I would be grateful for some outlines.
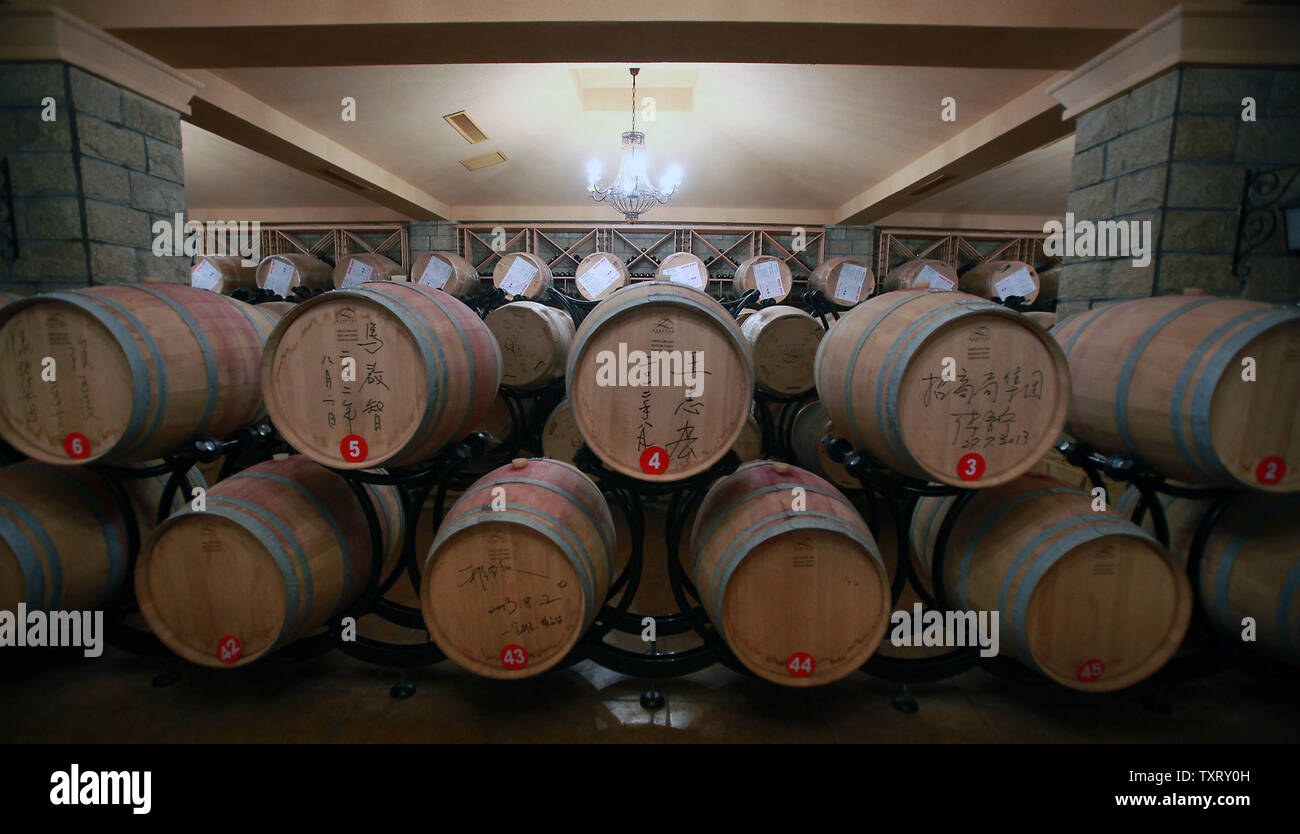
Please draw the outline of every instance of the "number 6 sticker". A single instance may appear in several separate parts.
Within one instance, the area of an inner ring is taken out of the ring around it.
[[[365,460],[368,452],[366,441],[360,436],[356,434],[351,434],[344,437],[340,444],[340,449],[342,457],[347,461],[353,463],[360,462]]]
[[[982,455],[972,452],[964,455],[958,460],[957,471],[958,477],[964,481],[971,481],[978,480],[985,472],[986,465]]]
[[[67,435],[64,441],[64,448],[70,458],[75,459],[83,459],[87,458],[90,452],[90,445],[88,440],[84,434],[74,432]]]

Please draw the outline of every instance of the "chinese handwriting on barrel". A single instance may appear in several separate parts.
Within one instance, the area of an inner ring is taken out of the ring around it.
[[[926,383],[922,396],[922,406],[927,409],[937,405],[947,406],[952,429],[950,445],[965,450],[982,449],[996,446],[1025,445],[1030,442],[1030,430],[1017,428],[1016,406],[1030,400],[1042,400],[1044,374],[1040,369],[1027,370],[1017,364],[1013,369],[1002,370],[997,368],[971,373],[964,367],[958,368],[955,381],[948,381],[933,373],[922,379]]]

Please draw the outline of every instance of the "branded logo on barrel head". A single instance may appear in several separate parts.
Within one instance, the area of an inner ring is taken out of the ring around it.
[[[73,459],[83,459],[87,458],[90,452],[90,445],[88,440],[83,434],[74,432],[67,435],[64,440],[64,448],[69,457]]]
[[[810,677],[815,668],[815,660],[811,655],[805,652],[796,652],[790,656],[787,662],[786,667],[792,677],[803,678]]]
[[[504,666],[509,669],[522,669],[527,665],[528,659],[527,651],[521,645],[515,644],[505,646],[501,653],[501,660]]]
[[[640,456],[640,465],[643,471],[648,474],[659,475],[666,471],[669,462],[666,450],[659,446],[651,446],[643,451]]]
[[[1265,485],[1275,485],[1282,480],[1286,472],[1286,463],[1281,457],[1271,456],[1261,460],[1256,469],[1255,474],[1258,482]]]
[[[237,662],[242,654],[242,643],[237,637],[229,635],[224,637],[219,641],[218,648],[218,657],[223,663],[230,664]]]
[[[980,479],[985,472],[986,464],[981,454],[972,452],[964,455],[958,460],[957,471],[958,477],[964,481],[972,481]]]
[[[1080,681],[1085,682],[1095,682],[1100,680],[1104,674],[1106,668],[1104,662],[1099,659],[1091,659],[1082,664],[1077,671],[1077,676]]]
[[[340,451],[342,456],[346,461],[354,463],[363,461],[367,458],[368,448],[366,442],[362,437],[356,434],[349,434],[343,438],[340,444]]]

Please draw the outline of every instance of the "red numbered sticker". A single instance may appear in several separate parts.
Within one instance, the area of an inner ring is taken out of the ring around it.
[[[790,656],[786,665],[789,672],[793,677],[804,678],[811,676],[815,667],[815,660],[810,654],[803,652],[796,652]]]
[[[958,460],[957,471],[958,477],[964,481],[972,481],[980,479],[985,472],[986,464],[981,454],[972,452],[964,455]]]
[[[88,440],[83,434],[74,432],[67,435],[64,440],[64,448],[70,458],[77,459],[86,459],[90,453],[90,445]]]
[[[502,649],[501,656],[501,660],[504,666],[509,669],[522,669],[527,665],[528,657],[526,650],[521,645],[515,644],[511,644]]]
[[[1264,459],[1258,464],[1255,473],[1258,482],[1267,485],[1274,485],[1280,482],[1286,473],[1286,462],[1280,457],[1272,456]]]
[[[242,643],[236,636],[225,636],[219,641],[218,650],[218,657],[223,663],[232,664],[238,661],[242,653]]]
[[[347,461],[353,463],[364,461],[366,459],[368,450],[366,442],[361,436],[355,434],[351,434],[344,437],[340,444],[340,451],[343,458]]]
[[[663,473],[668,468],[668,454],[664,448],[657,446],[651,446],[643,451],[640,456],[640,465],[643,471],[649,474],[658,475]]]
[[[1105,663],[1099,659],[1093,659],[1086,662],[1080,666],[1077,672],[1078,679],[1083,682],[1094,682],[1101,679],[1105,671]]]

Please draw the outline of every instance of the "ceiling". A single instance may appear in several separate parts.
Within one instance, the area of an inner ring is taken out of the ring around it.
[[[1053,76],[1050,71],[861,66],[662,64],[642,67],[637,84],[656,99],[655,121],[646,123],[639,111],[656,178],[672,162],[683,167],[683,184],[675,207],[733,211],[741,221],[747,212],[775,208],[805,212],[814,219],[916,158],[919,150],[939,145],[1009,100]],[[545,64],[237,69],[214,73],[257,99],[460,210],[458,220],[500,209],[580,205],[587,201],[585,173],[590,160],[599,160],[610,179],[618,166],[618,135],[630,126],[630,89],[626,66]],[[298,173],[270,161],[234,184],[229,171],[251,172],[256,162],[208,133],[186,132],[187,196],[193,208],[353,205],[365,198]],[[1059,170],[1055,176],[1020,184],[1000,205],[1008,213],[1027,213],[1064,199]],[[465,109],[490,138],[471,146],[441,117]],[[502,150],[510,161],[473,173],[458,161],[493,150]],[[957,101],[957,122],[940,120],[940,100],[949,95]],[[348,95],[357,101],[357,121],[341,121],[341,100]]]

